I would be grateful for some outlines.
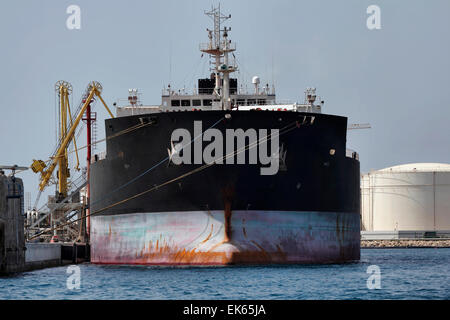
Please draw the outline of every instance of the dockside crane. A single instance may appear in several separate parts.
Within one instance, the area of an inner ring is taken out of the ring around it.
[[[72,92],[72,87],[67,81],[58,81],[56,84],[56,89],[59,95],[60,115],[60,128],[59,141],[56,150],[47,163],[41,160],[33,160],[31,167],[33,172],[41,174],[40,179],[38,196],[34,207],[36,208],[40,196],[42,192],[51,181],[54,171],[58,165],[57,179],[59,198],[62,199],[66,197],[68,192],[68,179],[70,175],[68,164],[68,147],[73,140],[77,158],[77,168],[79,163],[75,138],[75,132],[82,119],[83,115],[95,97],[100,100],[111,117],[115,118],[100,94],[103,88],[99,82],[93,81],[89,83],[81,103],[73,117],[71,113],[69,101],[69,96]]]

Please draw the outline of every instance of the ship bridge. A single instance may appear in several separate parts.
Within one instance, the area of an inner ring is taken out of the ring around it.
[[[168,86],[163,92],[160,105],[143,105],[138,98],[139,94],[137,89],[130,89],[128,99],[120,99],[115,103],[116,111],[118,117],[134,115],[152,113],[169,112],[223,110],[220,100],[216,98],[214,94],[210,92],[211,88],[204,87],[187,94],[184,90],[174,91]],[[321,113],[324,102],[323,100],[316,104],[315,88],[307,88],[305,92],[305,100],[301,103],[286,100],[277,101],[274,91],[270,91],[267,85],[261,91],[257,90],[251,93],[237,89],[230,96],[231,107],[230,110],[239,111],[287,111],[300,112]],[[199,83],[205,79],[199,79]]]

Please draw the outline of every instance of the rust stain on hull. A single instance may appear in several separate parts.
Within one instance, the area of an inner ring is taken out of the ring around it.
[[[231,224],[232,212],[231,208],[232,206],[232,202],[234,194],[234,187],[230,185],[223,190],[222,190],[224,201],[224,218],[225,238],[225,242],[229,242],[231,240],[232,234]]]
[[[123,262],[126,264],[162,265],[166,264],[183,265],[222,265],[245,264],[252,264],[285,263],[289,263],[284,253],[278,252],[268,254],[267,252],[259,251],[227,252],[199,252],[195,249],[189,250],[184,249],[174,252],[168,252],[164,253],[158,252],[144,253],[129,261]]]
[[[213,232],[213,224],[211,224],[211,230],[207,237],[201,242],[202,244],[206,242],[211,239]]]
[[[210,212],[203,211],[190,212],[154,214],[139,214],[113,219],[107,216],[93,218],[93,231],[91,241],[91,262],[101,264],[166,265],[215,265],[260,264],[323,263],[335,263],[359,260],[359,216],[345,213],[285,212],[231,211],[231,199],[226,197],[227,203],[226,210]]]
[[[231,239],[231,214],[232,216],[231,209],[231,203],[227,202],[225,204],[224,217],[224,221],[225,233],[224,238],[225,236],[225,242],[229,242]]]

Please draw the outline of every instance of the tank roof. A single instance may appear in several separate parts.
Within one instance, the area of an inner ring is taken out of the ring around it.
[[[450,164],[440,163],[409,163],[411,164],[406,164],[398,165],[390,167],[375,171],[376,172],[450,172]]]

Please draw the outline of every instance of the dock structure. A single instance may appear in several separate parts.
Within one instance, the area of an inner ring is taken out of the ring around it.
[[[26,242],[24,228],[24,188],[22,179],[15,177],[14,173],[6,175],[0,166],[0,275],[4,275],[48,267],[52,267],[89,261],[89,246],[84,243],[48,243],[42,242],[40,238],[35,242]]]
[[[25,246],[23,209],[24,205],[24,200],[23,183],[21,179],[11,175],[7,176],[4,171],[0,168],[0,274],[7,273],[19,272],[24,269],[25,261],[25,256],[26,246]]]
[[[38,269],[55,267],[72,264],[76,264],[85,262],[89,262],[90,256],[89,245],[85,243],[55,243],[37,242],[35,243],[26,243],[25,265],[23,271],[29,271]]]

